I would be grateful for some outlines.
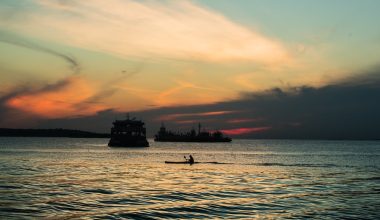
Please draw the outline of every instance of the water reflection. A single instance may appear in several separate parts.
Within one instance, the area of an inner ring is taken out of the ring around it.
[[[153,146],[148,150],[108,150],[87,139],[81,147],[73,140],[67,140],[62,142],[54,141],[60,147],[52,146],[48,143],[36,146],[20,145],[1,149],[0,162],[0,217],[5,218],[93,218],[97,219],[138,218],[249,218],[255,217],[272,218],[302,218],[309,217],[332,218],[354,218],[359,217],[378,218],[380,178],[379,173],[379,149],[371,145],[355,149],[356,144],[343,151],[333,143],[331,152],[314,150],[305,152],[305,146],[298,147],[294,142],[291,148],[287,142],[282,150],[277,144],[270,150],[270,145],[266,144],[267,149],[258,148],[252,149],[250,143],[242,151],[239,147],[242,143],[236,144],[237,152],[223,146],[216,145],[212,148],[199,150],[198,144],[184,148]],[[177,160],[190,152],[195,154],[197,161],[219,161],[226,164],[196,164],[192,166],[184,164],[163,164],[164,160]],[[309,146],[318,146],[317,142]],[[27,147],[28,151],[19,150]]]

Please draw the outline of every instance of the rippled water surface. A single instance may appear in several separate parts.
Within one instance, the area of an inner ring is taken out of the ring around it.
[[[277,140],[235,140],[231,143],[156,143],[150,140],[151,147],[138,149],[127,148],[123,149],[107,148],[107,139],[34,138],[0,138],[0,219],[38,218],[63,219],[73,218],[88,219],[110,219],[133,218],[141,219],[182,218],[293,218],[297,219],[306,217],[330,219],[345,218],[380,219],[380,142],[350,141],[299,141]],[[196,161],[218,163],[182,164],[164,164],[165,160],[178,161],[190,153],[194,156]]]

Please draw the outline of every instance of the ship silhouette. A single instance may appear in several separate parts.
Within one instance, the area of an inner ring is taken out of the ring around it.
[[[111,138],[107,146],[114,147],[149,147],[149,143],[146,138],[146,131],[145,124],[142,120],[137,120],[134,118],[130,119],[128,114],[126,120],[115,120],[111,129]]]
[[[155,136],[155,141],[162,142],[230,142],[233,140],[229,137],[225,137],[223,133],[219,131],[211,132],[205,131],[201,131],[201,125],[199,122],[198,127],[198,132],[196,132],[194,128],[190,132],[184,133],[174,132],[166,130],[166,127],[162,124],[159,131],[158,132]]]

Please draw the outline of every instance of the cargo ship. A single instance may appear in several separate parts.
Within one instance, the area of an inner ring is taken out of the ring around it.
[[[198,127],[198,132],[196,132],[194,128],[190,131],[185,133],[174,132],[166,130],[166,127],[162,124],[159,131],[158,132],[155,136],[154,140],[158,142],[230,142],[233,140],[229,137],[225,137],[223,133],[219,131],[211,132],[205,131],[201,131],[201,125],[199,122]]]

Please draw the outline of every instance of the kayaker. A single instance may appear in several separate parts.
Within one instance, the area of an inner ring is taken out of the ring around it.
[[[187,161],[191,164],[194,164],[194,159],[191,154],[190,156],[189,154],[189,160]]]

